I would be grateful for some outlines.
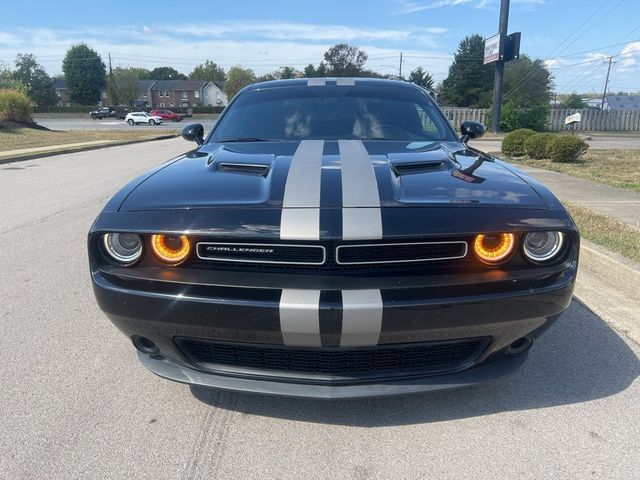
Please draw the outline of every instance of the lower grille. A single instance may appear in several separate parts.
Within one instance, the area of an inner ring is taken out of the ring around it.
[[[177,343],[186,356],[199,368],[220,371],[228,367],[253,370],[265,374],[271,373],[276,377],[279,371],[286,376],[328,377],[350,379],[375,376],[394,377],[421,374],[432,374],[458,370],[470,365],[484,350],[490,341],[487,337],[450,341],[442,341],[416,344],[384,345],[371,348],[347,348],[328,347],[317,349],[297,348],[293,347],[241,344],[190,338],[177,338]]]

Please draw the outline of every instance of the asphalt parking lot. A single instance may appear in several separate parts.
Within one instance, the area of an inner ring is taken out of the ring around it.
[[[157,378],[139,365],[133,347],[100,312],[92,295],[86,256],[86,234],[95,216],[113,193],[141,171],[193,147],[179,138],[39,159],[0,166],[0,298],[0,479],[73,479],[310,478],[523,478],[639,478],[638,445],[640,438],[640,347],[615,331],[575,300],[568,311],[532,350],[526,365],[508,379],[470,389],[380,400],[325,402],[235,394],[176,384]]]

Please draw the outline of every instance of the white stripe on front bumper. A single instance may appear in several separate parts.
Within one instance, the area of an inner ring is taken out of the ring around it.
[[[283,289],[279,305],[280,323],[284,345],[295,346],[320,347],[321,343],[319,316],[320,290]]]
[[[382,324],[383,305],[380,290],[342,290],[343,311],[342,326],[340,347],[365,346],[370,346],[377,345],[379,340]]]

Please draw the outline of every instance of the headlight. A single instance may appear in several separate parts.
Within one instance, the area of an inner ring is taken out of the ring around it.
[[[515,239],[513,234],[509,233],[499,233],[497,234],[481,234],[476,236],[474,244],[474,250],[477,256],[484,262],[494,264],[498,263],[506,259],[513,252],[515,244]]]
[[[540,263],[549,261],[558,255],[562,250],[564,243],[564,234],[556,231],[549,231],[545,232],[536,232],[528,233],[524,239],[523,249],[526,256],[532,261]]]
[[[142,256],[143,244],[139,235],[131,233],[108,233],[103,236],[103,242],[106,252],[116,261],[123,264],[132,264]]]
[[[189,240],[185,235],[152,235],[151,240],[151,246],[156,256],[161,260],[172,265],[176,265],[184,261],[189,255],[191,248]]]

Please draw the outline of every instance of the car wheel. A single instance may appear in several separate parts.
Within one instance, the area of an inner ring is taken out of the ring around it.
[[[150,119],[148,123],[149,123],[150,126],[154,126],[156,124],[155,120],[151,119]]]
[[[127,123],[131,126],[133,126],[135,124],[134,120],[130,119],[126,121],[128,122]]]

